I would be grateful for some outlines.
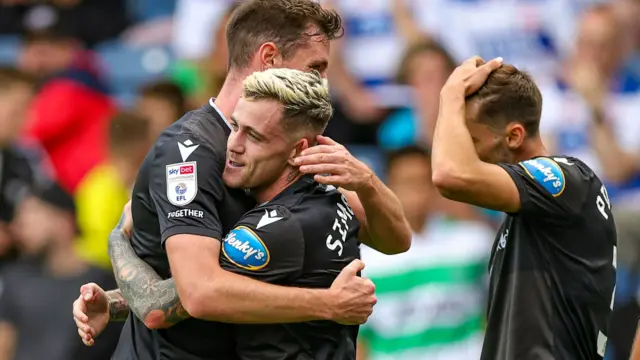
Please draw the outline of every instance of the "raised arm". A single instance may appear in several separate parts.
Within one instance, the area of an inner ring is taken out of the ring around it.
[[[310,174],[330,174],[330,176],[315,175],[315,180],[322,183],[341,187],[341,191],[345,196],[361,224],[361,242],[385,254],[395,254],[409,250],[412,235],[410,226],[406,220],[399,200],[391,190],[363,163],[354,157],[341,145],[327,137],[319,136],[317,141],[320,145],[312,147],[302,152],[301,156],[296,159],[296,164],[300,166],[300,172]]]
[[[516,185],[509,174],[500,166],[481,161],[477,154],[470,134],[465,123],[465,97],[479,88],[493,70],[502,63],[495,60],[479,67],[476,64],[477,58],[473,58],[466,61],[454,71],[441,91],[440,109],[433,140],[432,151],[432,162],[433,182],[443,196],[450,199],[500,211],[511,212],[517,212],[521,207],[520,197]]]

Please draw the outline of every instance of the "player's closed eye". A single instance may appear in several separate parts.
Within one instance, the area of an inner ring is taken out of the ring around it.
[[[250,132],[249,131],[248,136],[252,141],[257,142],[261,142],[262,140],[258,135],[252,132]]]

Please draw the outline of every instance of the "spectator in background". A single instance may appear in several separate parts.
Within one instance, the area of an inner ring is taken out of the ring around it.
[[[150,139],[155,140],[164,129],[183,116],[187,111],[187,102],[183,93],[179,86],[169,81],[160,81],[147,84],[139,90],[139,96],[135,107],[137,112],[149,120]]]
[[[36,31],[54,26],[58,26],[71,36],[79,40],[88,47],[100,42],[114,38],[128,26],[127,9],[127,0],[12,0],[10,1],[0,1],[0,34],[20,34],[30,31]]]
[[[506,1],[484,0],[465,1],[455,0],[387,0],[395,3],[396,22],[400,33],[409,41],[418,37],[427,36],[439,42],[452,53],[456,60],[461,61],[475,55],[488,59],[500,56],[517,66],[528,71],[538,80],[548,77],[571,46],[574,35],[575,24],[582,6],[595,0],[514,0]]]
[[[94,58],[91,53],[83,51],[73,39],[54,28],[45,31],[32,33],[26,36],[19,60],[19,64],[22,69],[40,77],[42,81],[40,90],[31,106],[26,132],[27,136],[41,144],[51,159],[58,181],[64,189],[70,193],[74,193],[77,186],[88,171],[106,158],[106,136],[108,121],[115,109],[108,95],[107,89],[99,74]]]
[[[382,123],[378,132],[378,143],[385,151],[393,150],[419,143],[430,144],[438,113],[440,97],[440,90],[455,67],[455,62],[445,49],[438,44],[427,39],[420,41],[415,41],[407,50],[401,61],[397,77],[397,82],[411,87],[413,96],[411,106],[400,109],[396,111]],[[437,201],[443,213],[457,219],[480,220],[482,213],[470,205],[448,200],[436,193],[431,201]]]
[[[378,302],[372,315],[366,324],[361,326],[359,338],[358,360],[392,359],[397,360],[409,359],[450,360],[479,358],[482,344],[488,254],[494,237],[493,231],[482,223],[468,222],[452,222],[442,219],[433,200],[437,193],[431,182],[430,153],[420,147],[412,146],[402,148],[390,154],[388,160],[388,184],[401,201],[405,215],[414,232],[411,248],[405,253],[388,256],[363,247],[361,257],[367,265],[363,273],[375,283]]]
[[[404,98],[397,87],[393,87],[393,77],[403,44],[401,39],[395,33],[389,10],[388,1],[365,1],[333,0],[321,0],[322,6],[336,9],[344,19],[345,36],[332,43],[330,66],[328,72],[334,105],[334,116],[324,133],[341,143],[371,145],[375,144],[376,132],[379,123],[387,114],[387,108],[397,105],[399,99]]]
[[[407,85],[412,88],[412,96],[411,106],[403,108],[393,113],[381,126],[378,132],[378,143],[384,150],[392,150],[419,142],[429,144],[431,143],[439,108],[440,91],[446,80],[456,66],[453,59],[441,45],[425,39],[410,46],[401,60],[397,78],[398,83]]]
[[[80,233],[76,248],[80,257],[90,263],[111,270],[111,264],[107,248],[108,237],[114,227],[118,223],[123,207],[129,200],[138,169],[152,143],[150,136],[150,124],[147,119],[134,113],[123,112],[116,115],[110,122],[109,135],[109,155],[108,160],[92,169],[78,187],[76,194],[77,217]]]
[[[19,206],[13,228],[16,234],[21,251],[25,256],[16,262],[7,266],[0,275],[2,283],[0,295],[0,359],[27,360],[41,359],[54,360],[79,359],[79,351],[88,351],[77,339],[77,332],[74,324],[69,317],[69,307],[77,296],[79,287],[86,282],[99,282],[108,287],[116,285],[112,274],[88,265],[77,257],[72,249],[76,230],[75,226],[73,200],[59,187],[51,187],[45,191],[29,197]],[[81,358],[96,360],[109,359],[117,341],[119,328],[112,325],[105,337],[103,332],[98,348],[92,348]]]
[[[236,2],[229,5],[214,29],[209,52],[202,60],[191,60],[185,59],[178,62],[174,68],[172,74],[172,80],[179,84],[189,98],[191,103],[197,106],[208,101],[212,97],[217,95],[227,75],[228,63],[228,51],[226,39],[226,26],[230,17],[232,12],[237,8],[238,3]]]
[[[42,179],[42,174],[36,162],[26,148],[17,142],[19,132],[25,120],[26,110],[35,92],[35,80],[24,73],[12,68],[0,68],[0,266],[15,257],[16,253],[9,227],[13,219],[15,209],[26,192],[37,185]]]

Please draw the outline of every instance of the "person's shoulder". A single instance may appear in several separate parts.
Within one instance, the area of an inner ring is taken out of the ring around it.
[[[537,183],[543,188],[552,196],[556,198],[561,196],[567,191],[575,191],[581,189],[583,185],[587,185],[595,180],[600,181],[593,171],[583,162],[577,158],[562,156],[550,156],[548,157],[537,157],[523,161],[518,164],[531,179]]]
[[[224,156],[226,151],[227,134],[225,129],[221,125],[219,120],[211,113],[202,109],[195,109],[185,114],[185,115],[163,131],[155,142],[154,149],[170,149],[173,151],[179,151],[183,158],[199,149]]]

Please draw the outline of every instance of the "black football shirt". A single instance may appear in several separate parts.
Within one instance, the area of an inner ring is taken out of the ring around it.
[[[329,288],[341,270],[353,260],[360,257],[359,244],[357,236],[360,225],[345,197],[333,187],[315,183],[312,176],[304,176],[269,202],[258,206],[243,216],[236,226],[223,240],[220,263],[224,269],[263,281],[279,285],[309,288]],[[305,360],[355,360],[357,326],[347,326],[328,321],[313,321],[301,323],[260,325],[234,325],[238,355],[241,359],[282,360],[288,359]]]
[[[512,178],[518,189],[521,201],[521,210],[515,214],[508,214],[496,238],[490,263],[490,285],[487,328],[481,360],[579,360],[602,359],[608,334],[608,324],[615,286],[616,230],[606,189],[590,168],[578,159],[569,157],[538,157],[516,164],[500,164]]]
[[[255,204],[241,191],[231,190],[225,187],[222,178],[226,154],[226,143],[231,130],[222,116],[210,103],[201,108],[190,112],[171,126],[165,129],[147,155],[138,173],[132,196],[132,211],[134,225],[131,243],[137,255],[165,279],[171,277],[167,255],[163,244],[170,236],[178,234],[190,234],[210,237],[215,241],[231,230],[240,217]],[[135,315],[130,314],[124,326],[118,347],[114,355],[115,360],[147,360],[165,359],[198,360],[211,359],[214,353],[217,359],[235,359],[235,347],[229,324],[188,319],[168,329],[150,330]]]

